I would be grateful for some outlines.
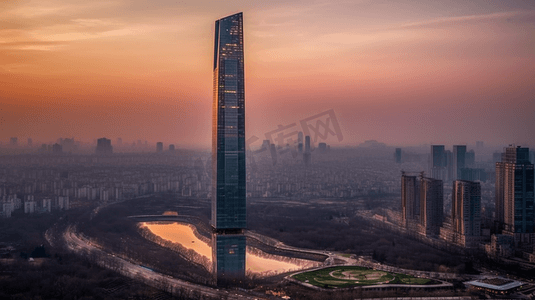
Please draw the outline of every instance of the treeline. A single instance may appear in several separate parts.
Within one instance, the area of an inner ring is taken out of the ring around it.
[[[0,264],[0,272],[2,279],[0,283],[0,299],[128,299],[154,299],[156,295],[160,299],[171,299],[171,295],[160,291],[156,289],[130,280],[114,272],[99,267],[88,259],[81,259],[73,254],[57,253],[48,258],[36,259],[32,262],[21,258],[17,258]]]
[[[81,222],[78,226],[79,231],[91,239],[102,245],[106,250],[151,268],[159,272],[188,281],[211,285],[213,276],[205,269],[201,265],[193,264],[186,259],[183,255],[159,245],[146,239],[140,234],[137,223],[126,216],[135,214],[124,210],[128,203],[127,202],[116,205],[112,205],[103,209],[95,216],[91,220],[87,219]],[[129,207],[134,207],[135,202],[130,204]]]
[[[248,211],[248,224],[250,229],[279,240],[292,246],[320,250],[342,252],[360,255],[373,256],[377,261],[402,268],[441,272],[454,271],[461,273],[467,268],[461,256],[451,254],[386,231],[375,229],[365,221],[355,217],[350,217],[348,224],[337,222],[333,216],[339,215],[339,208],[331,207],[316,207],[304,205],[296,209],[295,207],[275,206],[254,203]]]

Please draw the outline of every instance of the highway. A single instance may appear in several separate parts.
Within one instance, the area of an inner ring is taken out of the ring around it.
[[[189,282],[171,277],[171,276],[156,272],[148,268],[107,252],[94,243],[88,240],[81,235],[77,234],[74,226],[71,224],[63,234],[64,241],[68,248],[77,254],[90,256],[95,255],[99,258],[97,262],[100,266],[114,270],[130,278],[141,281],[151,286],[168,291],[175,295],[181,290],[186,292],[190,295],[196,294],[217,299],[271,299],[266,296],[261,298],[257,295],[252,296],[247,294],[245,290],[221,290]]]

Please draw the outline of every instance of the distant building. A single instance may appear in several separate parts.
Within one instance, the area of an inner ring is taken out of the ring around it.
[[[485,169],[479,168],[462,168],[460,171],[460,180],[475,181],[487,182],[487,173]]]
[[[323,143],[319,143],[318,146],[318,151],[321,153],[325,153],[327,150],[327,144],[322,142]]]
[[[446,164],[446,160],[445,149],[444,145],[431,145],[430,166],[429,174],[431,174],[431,177],[437,179],[442,180],[446,180],[447,175]]]
[[[303,153],[303,132],[299,132],[298,135],[298,151],[299,153]]]
[[[55,209],[64,210],[68,210],[70,209],[70,205],[69,196],[58,196],[55,201],[54,205]]]
[[[261,150],[270,150],[270,140],[263,140],[263,142],[261,146]]]
[[[36,206],[36,202],[34,201],[25,201],[24,204],[24,213],[29,214],[34,213],[35,211]]]
[[[55,154],[59,154],[63,153],[63,149],[62,145],[61,145],[57,143],[55,143],[52,147],[52,152]]]
[[[464,247],[476,248],[481,240],[481,188],[479,182],[456,180],[453,185],[452,198],[452,227],[453,231],[458,237],[457,243]]]
[[[16,137],[11,137],[10,140],[10,145],[16,147],[18,144],[18,138]]]
[[[28,138],[27,141],[27,145],[28,147],[32,147],[33,146],[33,142],[32,138]]]
[[[466,162],[466,145],[454,145],[453,148],[453,177],[450,179],[456,180],[460,179],[460,169],[465,168]]]
[[[74,138],[66,138],[61,140],[60,144],[62,147],[62,151],[69,153],[71,153],[75,151],[76,150],[76,146]]]
[[[97,140],[96,154],[112,154],[113,152],[113,148],[111,144],[111,140],[104,137]]]
[[[535,216],[534,211],[534,165],[529,162],[529,148],[516,147],[512,146],[506,148],[501,162],[496,163],[495,203],[496,209],[496,220],[503,224],[503,233],[513,235],[516,243],[534,244],[531,239],[534,232],[534,220]]]
[[[431,166],[434,167],[445,167],[445,157],[444,155],[445,149],[444,145],[431,145]]]
[[[395,157],[395,162],[397,163],[401,163],[402,161],[402,149],[400,148],[396,148],[395,150],[394,159]]]
[[[305,149],[303,155],[303,160],[305,164],[306,165],[310,164],[311,158],[311,145],[310,136],[305,136]]]
[[[468,167],[473,167],[475,164],[475,153],[473,149],[467,152],[466,151],[465,162],[465,166]]]
[[[445,160],[445,170],[446,170],[444,179],[441,180],[448,181],[448,182],[454,180],[454,173],[453,169],[454,165],[453,152],[449,150],[447,150],[444,152]]]
[[[156,152],[163,152],[163,143],[161,142],[157,142],[156,147]]]
[[[277,164],[277,160],[278,158],[277,154],[276,145],[271,143],[269,148],[272,159],[272,164],[275,165]]]
[[[52,210],[52,200],[49,198],[44,198],[42,201],[42,205],[39,210],[41,211],[39,212],[43,212],[50,213]]]
[[[522,282],[509,279],[496,277],[497,278],[487,278],[465,282],[465,283],[469,288],[469,290],[482,292],[494,295],[499,295],[503,297],[503,295],[508,295],[514,293],[521,288],[525,284]]]
[[[118,146],[122,146],[123,143],[122,138],[118,137],[117,140],[117,144]]]
[[[12,202],[4,201],[6,202],[0,202],[0,217],[8,218],[11,217],[12,212],[16,209],[15,208],[14,202],[10,201]]]
[[[175,145],[174,144],[170,144],[169,147],[169,151],[171,152],[175,151]]]

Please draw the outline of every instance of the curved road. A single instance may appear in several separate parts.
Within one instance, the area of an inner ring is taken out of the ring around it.
[[[163,288],[174,295],[181,289],[190,293],[199,293],[204,296],[211,297],[217,299],[259,299],[258,295],[253,296],[246,294],[244,290],[233,290],[229,291],[216,289],[174,278],[170,276],[156,272],[150,269],[134,263],[113,254],[108,253],[95,244],[76,233],[74,226],[70,225],[62,235],[68,248],[73,251],[79,254],[90,255],[99,255],[101,259],[96,262],[103,267],[113,269],[125,276],[138,280],[140,280],[149,285],[158,288]]]

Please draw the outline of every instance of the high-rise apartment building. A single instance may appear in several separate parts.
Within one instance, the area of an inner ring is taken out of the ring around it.
[[[453,175],[451,179],[456,180],[460,179],[461,169],[466,167],[466,145],[454,145],[453,148],[453,158],[452,162],[453,164],[452,168],[453,172]]]
[[[480,182],[457,180],[453,182],[452,199],[452,229],[456,237],[456,242],[465,247],[477,247],[481,237],[481,191]]]
[[[246,227],[246,165],[244,67],[243,36],[243,17],[241,12],[215,21],[215,37],[213,79],[212,160],[212,216],[211,220],[214,231],[212,244],[213,248],[213,260],[215,276],[218,284],[223,282],[239,280],[245,276],[245,237],[242,232]]]
[[[156,147],[156,152],[160,153],[163,152],[163,142],[157,142]]]
[[[503,225],[504,233],[514,235],[515,242],[532,243],[530,234],[535,232],[534,223],[534,166],[529,160],[529,148],[524,148],[512,146],[506,148],[501,161],[496,163],[496,182],[495,186],[496,190],[495,197],[496,213],[495,217],[498,222]]]
[[[407,226],[409,220],[419,220],[420,214],[420,194],[419,185],[420,187],[419,177],[416,175],[410,175],[402,171],[401,184],[401,198],[402,210],[401,219],[403,226]]]
[[[443,183],[441,180],[424,177],[422,172],[420,175],[410,175],[402,171],[401,185],[401,194],[402,210],[401,219],[402,225],[411,230],[415,230],[424,235],[438,235],[443,221]]]
[[[428,178],[421,176],[420,179],[420,224],[422,225],[426,235],[438,235],[443,221],[443,181],[438,179]]]

